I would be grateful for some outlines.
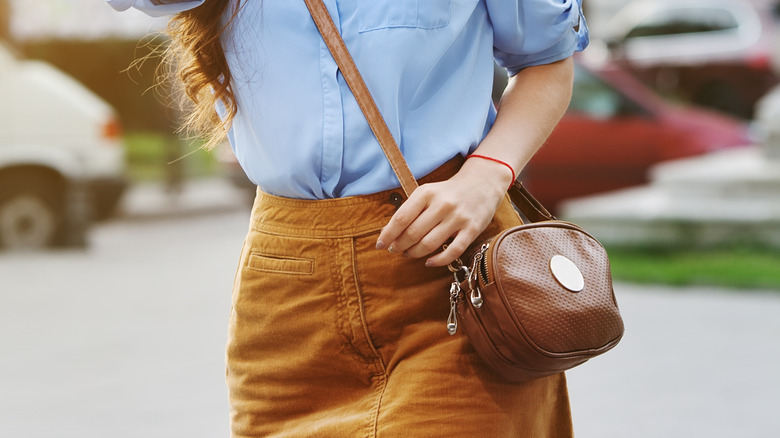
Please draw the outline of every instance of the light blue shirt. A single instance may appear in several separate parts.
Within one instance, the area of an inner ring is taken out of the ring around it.
[[[588,44],[588,30],[577,0],[324,0],[389,127],[415,176],[422,177],[458,154],[465,156],[477,147],[495,121],[495,111],[491,98],[494,59],[512,75],[527,67],[563,60]],[[284,197],[318,199],[374,193],[400,185],[308,13],[303,0],[244,0],[241,12],[222,40],[233,78],[233,86],[239,110],[228,136],[235,155],[250,179],[268,193]],[[116,9],[136,8],[153,15],[164,15],[196,7],[205,1],[107,0]]]

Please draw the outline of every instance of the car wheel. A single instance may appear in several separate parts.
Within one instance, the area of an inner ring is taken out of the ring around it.
[[[61,219],[57,209],[55,197],[43,187],[16,185],[11,184],[0,187],[0,247],[15,249],[36,249],[52,245],[56,238]]]

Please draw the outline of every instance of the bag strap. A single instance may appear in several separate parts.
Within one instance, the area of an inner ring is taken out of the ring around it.
[[[510,188],[508,193],[512,202],[523,214],[530,222],[538,222],[558,219],[548,211],[525,187],[521,182],[516,180]]]
[[[418,187],[417,183],[367,87],[334,22],[322,0],[304,0],[322,37],[338,66],[347,84],[351,90],[372,131],[376,137],[397,177],[407,197]],[[557,219],[536,200],[519,181],[515,181],[509,191],[510,199],[526,217],[532,222]]]

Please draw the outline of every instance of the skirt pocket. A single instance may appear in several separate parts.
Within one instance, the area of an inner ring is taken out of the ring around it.
[[[311,259],[272,255],[254,252],[250,254],[247,266],[250,269],[257,271],[271,273],[276,273],[292,275],[312,275],[314,271],[314,260]]]

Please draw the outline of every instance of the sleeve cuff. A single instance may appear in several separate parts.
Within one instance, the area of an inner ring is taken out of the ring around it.
[[[562,60],[572,56],[574,52],[583,50],[587,45],[587,34],[584,41],[579,37],[579,33],[572,31],[550,48],[538,53],[518,55],[514,54],[510,54],[494,50],[494,55],[498,64],[506,68],[510,76],[515,75],[525,68],[540,65],[548,64]]]
[[[566,30],[558,34],[558,40],[554,40],[554,33],[548,34],[553,43],[545,48],[544,44],[536,50],[528,50],[530,46],[522,48],[517,51],[508,44],[504,44],[501,49],[494,47],[494,57],[499,65],[507,69],[509,75],[514,75],[525,68],[533,66],[547,64],[562,60],[572,56],[574,52],[583,50],[589,45],[589,31],[587,23],[583,15],[579,1],[573,1],[573,7],[567,20]],[[537,43],[545,40],[541,38]]]

